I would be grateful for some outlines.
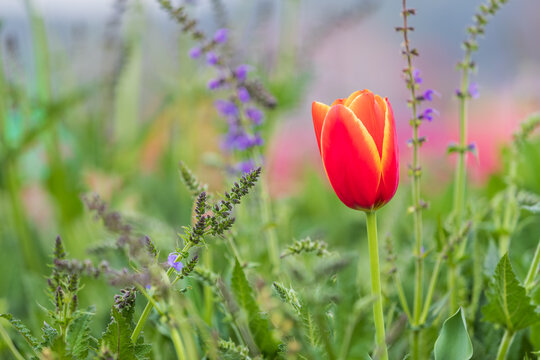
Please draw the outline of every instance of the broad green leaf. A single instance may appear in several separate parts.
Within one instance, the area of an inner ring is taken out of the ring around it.
[[[447,319],[444,322],[440,333],[435,343],[434,352],[435,360],[467,360],[471,358],[473,354],[473,350],[472,343],[467,330],[466,322],[462,308],[460,307],[456,313]]]
[[[495,270],[495,272],[487,292],[488,304],[482,308],[485,320],[494,323],[501,325],[510,331],[514,332],[527,327],[540,321],[540,316],[536,311],[531,302],[531,298],[527,294],[525,288],[521,286],[513,270],[507,253],[501,259]]]
[[[38,340],[33,336],[31,332],[20,320],[15,318],[10,314],[0,314],[0,318],[4,318],[4,319],[8,320],[15,329],[26,341],[32,349],[33,351],[37,353],[41,352],[41,346]]]
[[[57,330],[48,324],[48,323],[44,322],[44,326],[42,328],[43,336],[42,334],[43,340],[43,341],[41,345],[43,347],[53,347],[55,340],[58,336],[59,334]]]
[[[88,357],[89,350],[93,350],[97,348],[97,341],[91,334],[89,324],[91,319],[94,314],[91,312],[85,312],[73,320],[70,324],[67,330],[66,339],[68,350],[73,357],[77,359],[84,359]]]
[[[237,300],[240,305],[247,312],[249,328],[254,338],[257,345],[265,357],[271,358],[275,357],[279,350],[278,345],[270,329],[270,323],[266,316],[261,311],[255,300],[254,294],[252,289],[239,262],[236,260],[232,275],[231,287]]]

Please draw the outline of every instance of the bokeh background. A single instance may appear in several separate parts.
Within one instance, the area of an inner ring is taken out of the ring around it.
[[[0,179],[0,312],[9,311],[32,320],[34,328],[39,326],[41,317],[36,305],[46,302],[44,279],[54,238],[61,234],[72,257],[100,259],[87,250],[111,238],[84,208],[79,195],[94,191],[135,223],[163,249],[174,248],[181,225],[190,222],[191,198],[178,179],[177,163],[182,159],[213,190],[221,190],[229,182],[224,167],[231,162],[231,155],[222,151],[220,138],[226,127],[213,105],[218,95],[207,89],[207,82],[215,76],[215,70],[187,56],[194,44],[155,2],[127,0],[2,0],[0,4],[0,68],[3,78],[0,98],[7,116],[0,125]],[[343,207],[326,182],[312,128],[310,109],[313,99],[327,103],[364,87],[389,98],[396,116],[402,167],[402,181],[395,201],[384,209],[383,233],[404,234],[405,209],[410,201],[407,174],[409,128],[408,95],[401,73],[405,62],[400,53],[401,35],[393,29],[401,24],[401,1],[260,0],[256,1],[178,0],[199,22],[199,27],[209,35],[222,26],[231,29],[230,47],[234,61],[251,65],[250,75],[261,79],[279,104],[265,115],[264,136],[265,177],[270,188],[282,249],[294,238],[308,236],[323,238],[336,249],[354,246],[361,234],[360,215]],[[470,103],[470,141],[477,145],[478,157],[469,157],[470,174],[477,194],[495,194],[504,179],[504,148],[522,118],[540,108],[540,3],[535,0],[512,1],[487,25],[487,33],[474,57],[480,69],[473,79],[479,85],[480,97]],[[411,41],[421,54],[416,60],[425,86],[440,93],[432,105],[441,113],[420,128],[427,141],[422,150],[424,192],[432,205],[425,215],[434,219],[449,206],[454,159],[446,154],[447,145],[458,138],[457,103],[454,93],[460,82],[455,66],[462,56],[461,42],[479,1],[423,1],[410,1],[417,10]],[[540,144],[537,140],[527,147],[519,172],[523,186],[540,193]],[[85,302],[102,305],[103,320],[115,289],[88,279]],[[264,262],[265,246],[254,232],[239,248],[242,253]],[[404,235],[399,246],[407,247],[411,239]],[[534,247],[532,239],[515,246]],[[540,232],[533,224],[521,231]]]

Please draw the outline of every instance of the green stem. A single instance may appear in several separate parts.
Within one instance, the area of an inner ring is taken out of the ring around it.
[[[503,216],[502,230],[503,231],[499,238],[499,254],[501,257],[509,251],[511,238],[510,236],[514,226],[511,225],[513,216],[515,213],[515,206],[512,206],[513,202],[515,205],[515,200],[517,189],[516,183],[515,182],[517,170],[517,161],[516,161],[518,154],[517,149],[513,148],[513,155],[510,164],[508,179],[508,188],[505,196],[506,198],[506,203]]]
[[[141,315],[131,336],[131,341],[135,342],[140,334],[148,317],[154,306],[150,300],[146,305]],[[182,251],[175,260],[175,262],[180,261],[184,255],[193,245],[193,243],[189,242],[184,247]],[[169,279],[170,275],[175,271],[172,267],[167,270],[167,276]]]
[[[412,323],[412,319],[413,319],[409,309],[408,304],[401,282],[400,278],[397,272],[398,271],[396,271],[393,276],[394,283],[398,294],[398,297],[405,313],[407,316],[408,320]]]
[[[411,345],[411,351],[412,359],[415,360],[420,360],[420,348],[419,344],[420,338],[420,329],[417,328],[412,330],[412,333],[411,338],[412,336]]]
[[[457,272],[457,268],[452,259],[449,256],[448,269],[448,285],[449,299],[450,297],[449,304],[449,313],[455,313],[454,309],[457,309],[458,303],[457,290],[456,286]]]
[[[13,355],[16,360],[24,360],[24,358],[14,345],[8,334],[0,322],[0,335]]]
[[[505,360],[508,352],[508,350],[512,342],[514,337],[514,333],[513,333],[508,330],[506,330],[504,334],[503,338],[499,347],[497,355],[496,360]]]
[[[443,259],[443,255],[441,253],[438,257],[431,276],[427,294],[422,313],[420,319],[420,324],[424,324],[427,318],[429,310],[432,300],[440,269],[441,264]]]
[[[536,249],[533,259],[533,260],[528,271],[524,284],[526,290],[528,291],[532,287],[534,283],[535,277],[538,271],[538,267],[540,263],[540,242],[539,242]]]
[[[186,360],[187,358],[185,354],[185,349],[181,338],[176,328],[172,326],[171,331],[171,336],[173,344],[174,347],[177,354],[177,356],[178,360]]]
[[[378,246],[376,212],[366,212],[366,222],[368,237],[369,248],[370,266],[371,280],[372,294],[376,299],[373,305],[374,323],[375,323],[377,347],[375,354],[381,355],[377,358],[384,360],[388,360],[388,353],[385,338],[384,318],[382,300]]]

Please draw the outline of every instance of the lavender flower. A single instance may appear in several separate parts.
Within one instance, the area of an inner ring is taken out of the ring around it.
[[[178,272],[180,272],[181,271],[183,267],[183,263],[179,261],[175,261],[179,254],[175,252],[168,254],[167,264],[170,265],[168,266],[173,268]]]
[[[440,94],[436,91],[432,89],[429,89],[425,91],[423,95],[423,98],[428,101],[433,101],[433,97],[434,95],[440,98]]]
[[[193,47],[189,52],[189,56],[194,59],[195,59],[199,58],[202,54],[202,49],[199,47]]]
[[[207,63],[210,65],[216,65],[219,61],[218,55],[214,52],[213,51],[209,51],[206,56]]]
[[[246,103],[250,101],[250,95],[247,89],[243,87],[239,87],[237,91],[237,95],[240,101],[244,103]]]
[[[477,149],[477,147],[476,143],[472,142],[474,143],[470,143],[467,147],[467,150],[472,152],[475,153]]]
[[[213,39],[216,43],[224,43],[227,41],[228,37],[228,29],[224,28],[220,29],[218,29],[215,33]]]
[[[238,172],[244,173],[248,173],[254,170],[256,167],[255,161],[252,159],[248,159],[250,160],[243,161],[238,163],[235,167]]]
[[[215,102],[215,105],[217,109],[222,115],[230,117],[233,117],[238,115],[238,109],[235,103],[231,101],[220,99]]]
[[[473,82],[474,83],[471,83],[468,89],[469,96],[473,98],[477,98],[479,97],[479,93],[478,84]]]
[[[435,115],[439,115],[438,111],[432,108],[428,108],[421,114],[420,118],[425,119],[429,120],[427,121],[432,121],[434,116]]]
[[[420,76],[420,71],[417,69],[416,68],[413,72],[413,77],[414,83],[419,84],[421,84],[423,80],[422,79]]]
[[[223,83],[223,79],[219,78],[215,79],[213,79],[208,82],[208,89],[212,90],[216,90],[220,88],[221,87]]]
[[[249,107],[245,110],[245,114],[255,125],[259,125],[262,123],[263,115],[262,111],[254,107]]]
[[[244,130],[235,127],[231,127],[231,129],[224,139],[223,147],[228,150],[234,150],[234,149],[242,151],[246,150],[255,146],[260,146],[263,144],[263,140],[260,134],[251,135],[247,134]]]
[[[247,74],[249,70],[248,65],[243,64],[241,65],[240,65],[234,70],[234,74],[238,81],[241,82],[245,81],[247,78]]]

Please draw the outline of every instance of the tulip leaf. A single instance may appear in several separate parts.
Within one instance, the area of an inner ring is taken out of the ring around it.
[[[519,282],[514,272],[507,254],[505,254],[500,260],[496,268],[487,292],[488,304],[482,308],[485,320],[493,323],[500,324],[508,330],[512,332],[525,328],[540,321],[540,316],[536,311],[534,306],[531,302],[531,298],[527,295],[526,290]]]
[[[435,360],[467,360],[471,358],[473,354],[473,350],[472,343],[467,330],[466,322],[462,308],[460,307],[456,313],[444,321],[441,331],[435,343],[434,352]]]

